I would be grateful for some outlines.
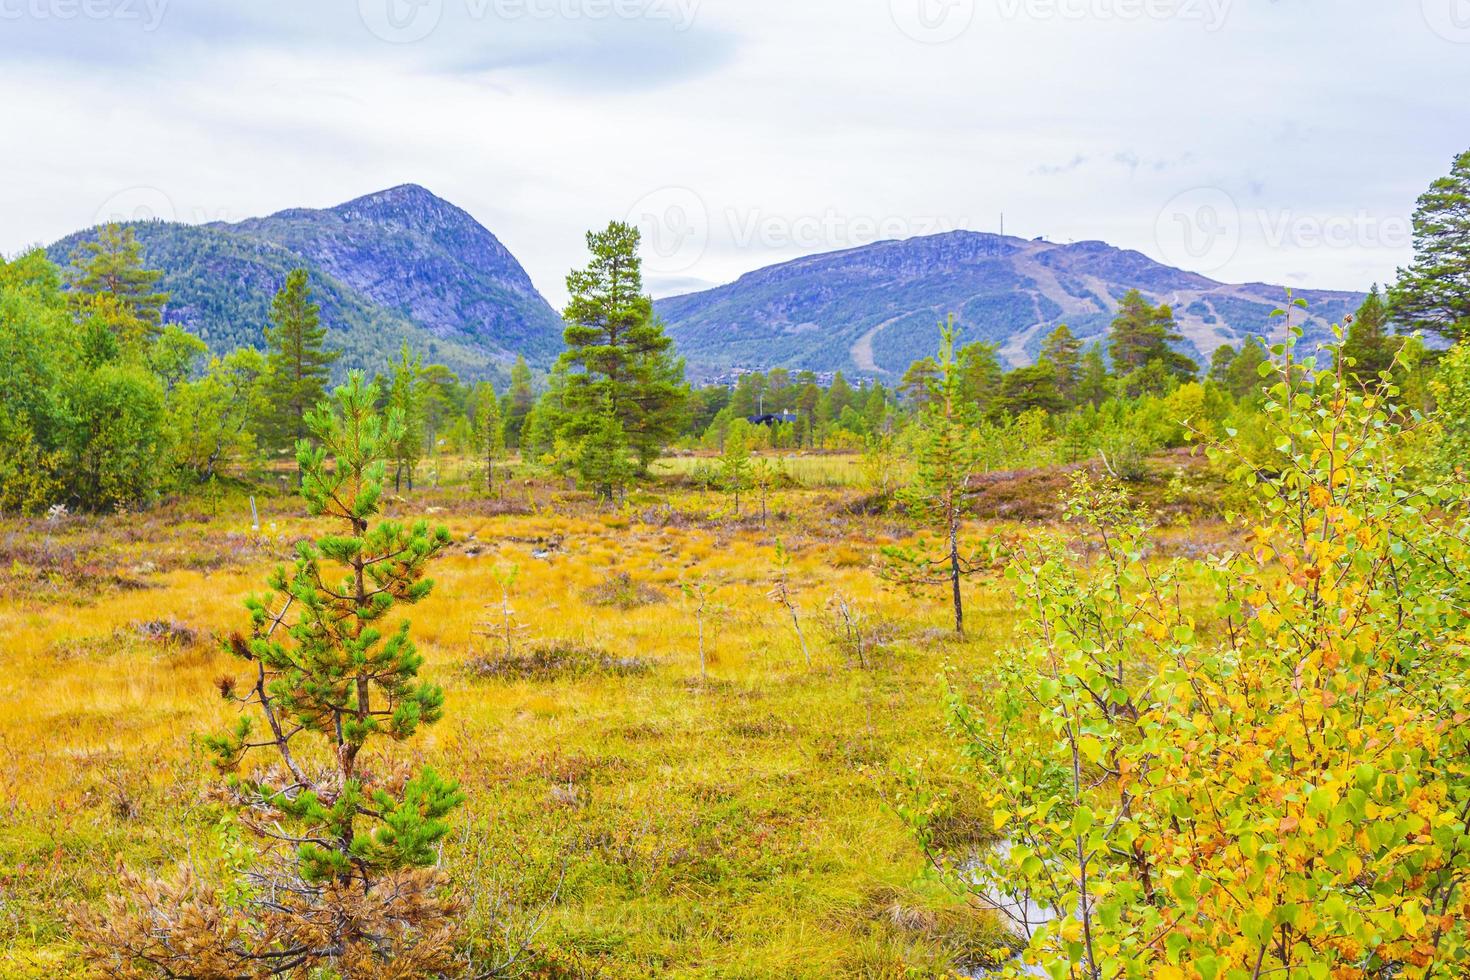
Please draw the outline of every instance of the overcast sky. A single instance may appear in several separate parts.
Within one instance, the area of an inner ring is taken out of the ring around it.
[[[417,182],[471,212],[509,246],[553,304],[562,302],[566,270],[583,261],[583,231],[617,216],[645,227],[649,280],[659,294],[730,280],[744,272],[799,255],[958,228],[997,231],[1058,241],[1099,239],[1222,279],[1357,289],[1388,278],[1407,257],[1413,200],[1470,142],[1470,0],[250,0],[0,0],[0,251],[10,254],[111,217],[151,214],[188,221],[235,220],[297,206],[323,207],[399,183]]]

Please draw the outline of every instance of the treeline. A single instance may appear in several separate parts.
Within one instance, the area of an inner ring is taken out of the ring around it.
[[[975,342],[954,349],[955,401],[982,435],[985,451],[979,465],[994,468],[1068,463],[1101,456],[1124,479],[1137,475],[1147,454],[1184,445],[1192,435],[1216,436],[1228,428],[1249,434],[1257,430],[1265,389],[1260,370],[1272,357],[1265,341],[1256,337],[1216,350],[1206,370],[1176,348],[1181,338],[1170,306],[1152,306],[1135,290],[1124,297],[1106,338],[1087,347],[1063,324],[1047,337],[1034,364],[1006,371],[995,344]],[[811,372],[792,373],[784,369],[743,375],[733,389],[717,385],[692,392],[686,445],[722,450],[732,432],[761,448],[898,452],[913,448],[913,427],[941,386],[944,370],[939,360],[930,356],[914,363],[894,389],[873,381],[854,386],[839,373],[823,388]],[[1428,352],[1421,341],[1391,334],[1387,304],[1375,287],[1347,329],[1340,355],[1351,360],[1354,375],[1373,379],[1390,370],[1412,404],[1429,398]],[[747,419],[772,415],[771,425],[749,426]]]
[[[211,358],[203,342],[162,318],[168,296],[156,290],[159,273],[144,268],[132,231],[113,227],[76,250],[71,269],[60,270],[37,251],[0,265],[0,375],[8,396],[0,431],[0,511],[34,512],[59,503],[92,511],[147,506],[166,492],[189,492],[228,474],[260,477],[310,435],[306,416],[323,399],[334,360],[305,271],[290,273],[261,329],[263,350],[244,348]],[[781,370],[743,375],[735,387],[713,386],[692,391],[643,290],[636,229],[617,223],[587,237],[593,261],[568,278],[567,350],[540,387],[524,359],[517,360],[505,393],[486,382],[465,383],[444,365],[428,363],[405,346],[372,383],[378,408],[396,413],[404,422],[390,449],[394,490],[412,490],[426,460],[445,454],[474,459],[489,490],[510,453],[611,498],[639,477],[669,445],[725,450],[731,436],[751,448],[859,450],[880,456],[907,449],[942,371],[933,357],[917,361],[896,387],[865,381],[853,386],[839,373],[824,387],[813,373]],[[1122,479],[1136,475],[1147,454],[1184,443],[1191,428],[1211,436],[1226,428],[1250,433],[1262,402],[1260,369],[1270,355],[1260,340],[1217,350],[1206,372],[1175,348],[1180,339],[1172,311],[1129,292],[1104,342],[1086,347],[1063,325],[1045,339],[1036,363],[1006,372],[994,344],[970,343],[954,351],[956,397],[981,433],[985,468],[1037,465],[1099,457]],[[1390,334],[1388,306],[1375,288],[1350,327],[1343,350],[1365,378],[1392,368],[1410,393],[1425,397],[1427,381],[1408,368],[1425,362],[1423,344]],[[772,425],[751,426],[748,418],[772,416]]]
[[[35,512],[57,504],[94,511],[147,506],[168,492],[187,492],[227,474],[258,476],[309,436],[306,415],[323,397],[334,360],[305,271],[291,272],[260,329],[262,349],[244,348],[213,358],[201,340],[164,321],[160,273],[144,268],[132,230],[113,226],[78,247],[64,271],[37,251],[0,264],[0,512]],[[517,360],[503,394],[487,383],[465,383],[443,364],[427,364],[406,345],[373,382],[377,406],[402,416],[401,434],[391,448],[395,489],[413,488],[425,460],[443,452],[476,459],[488,487],[494,487],[500,462],[511,454],[606,497],[616,497],[670,446],[725,450],[732,432],[748,448],[863,450],[877,460],[913,449],[915,425],[945,368],[931,357],[912,364],[897,387],[836,376],[824,387],[811,372],[747,374],[734,386],[691,390],[642,282],[638,230],[616,222],[587,236],[590,264],[569,274],[564,353],[540,386],[524,359]],[[1173,311],[1132,291],[1123,298],[1106,338],[1087,347],[1064,325],[1045,338],[1035,363],[1006,371],[995,344],[965,343],[953,351],[953,398],[979,433],[985,468],[1017,467],[1102,458],[1116,477],[1138,476],[1147,454],[1231,430],[1245,446],[1267,439],[1260,423],[1266,343],[1258,338],[1217,349],[1206,366],[1185,356]],[[1470,335],[1470,158],[1468,151],[1420,200],[1415,215],[1415,260],[1385,295],[1375,288],[1349,325],[1336,354],[1360,380],[1391,375],[1407,407],[1429,408],[1439,354],[1408,333],[1430,334],[1452,344]],[[767,415],[772,424],[753,426],[746,420]]]
[[[228,475],[261,478],[280,459],[289,473],[297,444],[312,437],[307,416],[324,398],[336,352],[325,347],[327,334],[305,270],[292,271],[272,302],[259,349],[244,347],[213,358],[203,341],[163,318],[169,296],[156,288],[162,273],[143,267],[140,246],[129,228],[110,225],[76,249],[64,271],[38,250],[0,264],[0,388],[6,395],[0,422],[0,512],[34,513],[58,505],[95,512],[147,507],[167,493],[194,491]],[[518,358],[503,395],[487,382],[465,383],[444,365],[427,363],[406,345],[369,385],[378,408],[401,419],[388,453],[395,489],[412,489],[424,459],[442,452],[473,455],[493,487],[498,463],[532,436],[538,461],[570,473],[600,493],[611,494],[642,473],[682,427],[688,388],[642,286],[636,228],[616,223],[587,237],[594,258],[587,269],[571,273],[565,351],[539,400],[529,365]]]
[[[1087,347],[1063,325],[1043,340],[1036,363],[1007,371],[994,344],[969,342],[956,349],[957,400],[983,431],[987,466],[1041,465],[1103,456],[1126,477],[1148,453],[1183,444],[1191,427],[1210,437],[1231,428],[1247,446],[1265,440],[1260,418],[1271,344],[1260,336],[1215,349],[1208,364],[1200,364],[1178,350],[1182,339],[1171,307],[1151,305],[1134,290],[1123,298],[1106,338]],[[1470,335],[1470,160],[1468,151],[1420,199],[1414,216],[1415,258],[1386,293],[1374,287],[1331,354],[1362,382],[1373,382],[1389,372],[1406,406],[1423,410],[1445,395],[1437,389],[1442,357],[1419,336],[1452,346]],[[742,376],[733,390],[719,385],[693,391],[684,442],[692,447],[722,448],[731,428],[758,414],[796,417],[741,433],[741,438],[772,448],[883,450],[888,440],[904,441],[940,377],[941,365],[932,356],[913,363],[895,390],[873,381],[854,386],[839,373],[825,389],[811,372],[779,370]],[[1275,340],[1285,340],[1286,325],[1262,323]]]

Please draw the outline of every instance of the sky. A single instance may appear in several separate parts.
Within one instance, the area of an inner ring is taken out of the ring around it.
[[[702,288],[782,260],[880,241],[968,228],[1064,242],[1098,239],[1225,281],[1352,289],[1390,280],[1412,253],[1410,218],[1416,198],[1470,143],[1470,0],[251,0],[0,0],[0,252],[11,254],[105,220],[152,216],[191,222],[243,219],[292,207],[327,207],[395,184],[418,183],[472,213],[515,253],[548,299],[560,306],[567,271],[585,261],[584,232],[622,218],[644,229],[646,277],[656,296]]]

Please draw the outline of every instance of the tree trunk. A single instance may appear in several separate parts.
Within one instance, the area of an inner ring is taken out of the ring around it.
[[[955,621],[956,635],[964,637],[964,621],[961,590],[961,574],[960,559],[958,547],[958,527],[956,521],[950,520],[950,573]]]

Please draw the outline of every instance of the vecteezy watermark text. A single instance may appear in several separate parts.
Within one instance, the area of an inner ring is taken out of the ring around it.
[[[1009,20],[1025,19],[1044,20],[1136,22],[1148,20],[1198,22],[1209,32],[1221,30],[1228,18],[1234,0],[995,0],[1002,18]]]
[[[162,24],[171,0],[0,0],[0,20],[13,22],[24,20],[70,22],[79,20],[131,22],[140,24],[144,31],[154,31]]]
[[[693,26],[701,0],[359,0],[359,11],[362,22],[373,35],[393,43],[411,43],[425,39],[437,29],[444,17],[447,4],[451,4],[472,21],[519,22],[640,20],[667,23],[674,32],[685,32]]]
[[[1177,21],[1200,23],[1205,31],[1213,33],[1224,27],[1235,0],[988,0],[988,5],[1002,21],[1097,21],[1112,22]],[[903,33],[922,43],[939,44],[954,40],[970,30],[978,11],[977,0],[890,0],[890,11],[893,21]],[[1442,2],[1470,2],[1466,0],[1438,0]]]
[[[1274,251],[1302,249],[1404,249],[1413,245],[1412,219],[1402,215],[1379,216],[1365,209],[1333,214],[1297,211],[1289,208],[1242,210],[1231,195],[1217,186],[1191,189],[1174,197],[1161,211],[1156,222],[1156,239],[1162,259],[1173,266],[1207,274],[1221,270],[1234,259],[1246,237]]]
[[[703,258],[713,237],[737,249],[789,250],[811,253],[858,247],[878,242],[940,234],[970,227],[965,217],[851,214],[833,208],[805,214],[776,213],[760,208],[727,207],[714,214],[700,195],[686,187],[666,187],[644,196],[628,211],[627,221],[639,228],[643,238],[645,267],[651,272],[668,275],[688,272]]]

